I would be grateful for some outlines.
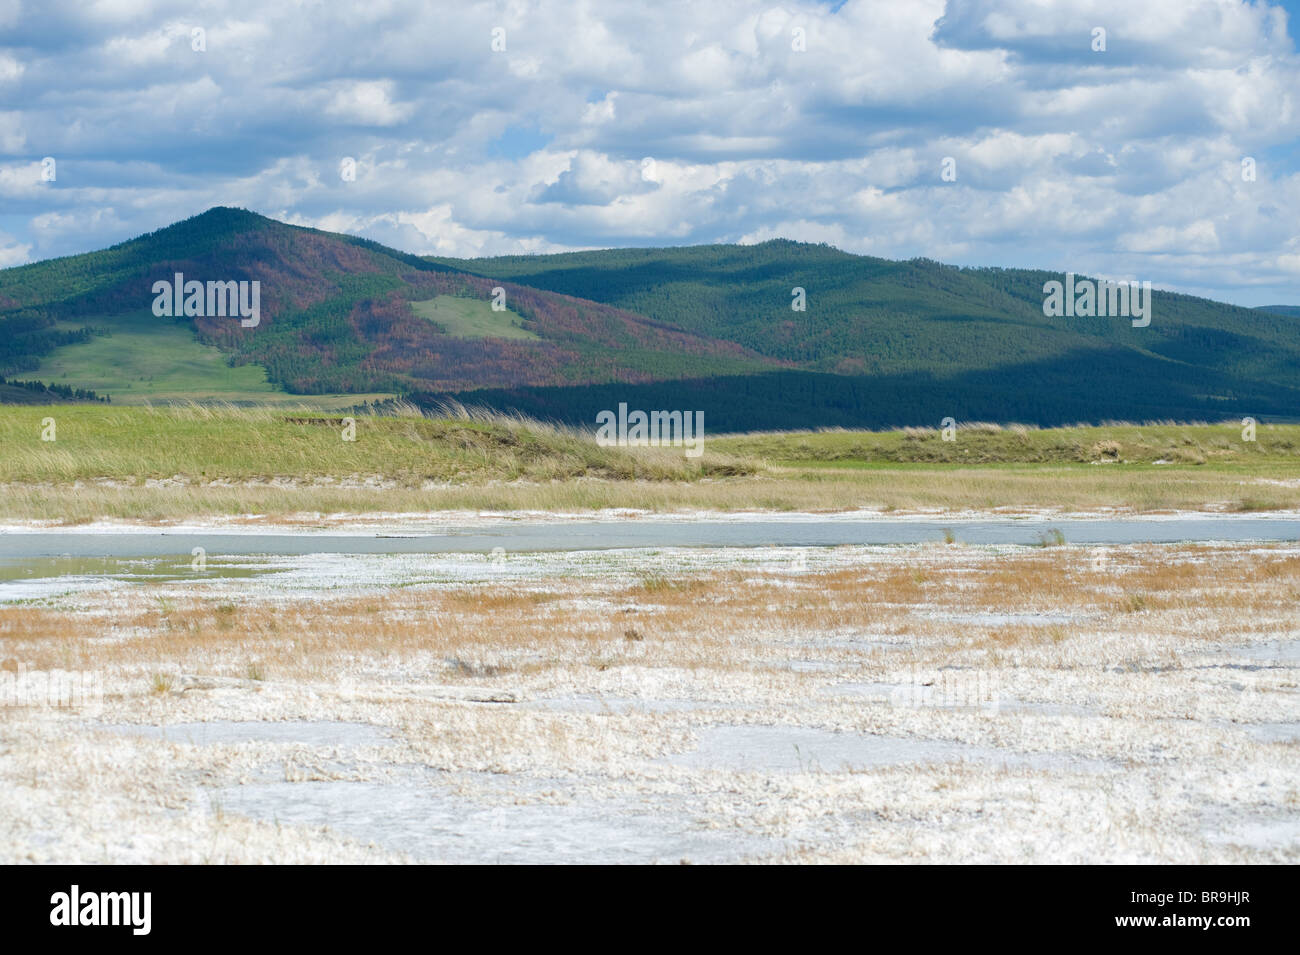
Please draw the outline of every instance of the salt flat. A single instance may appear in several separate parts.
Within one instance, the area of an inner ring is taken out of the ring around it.
[[[1300,859],[1300,544],[1281,542],[1126,544],[1107,547],[979,545],[957,542],[895,546],[658,548],[518,554],[318,554],[231,558],[229,573],[140,572],[0,603],[6,706],[0,707],[0,860],[56,862],[742,862],[845,861],[988,862],[1294,862]],[[75,701],[13,697],[20,680],[59,669],[101,690]]]

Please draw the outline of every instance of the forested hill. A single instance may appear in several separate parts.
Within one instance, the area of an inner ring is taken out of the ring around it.
[[[1123,317],[1047,317],[1043,311],[1044,283],[1064,278],[1058,273],[1006,268],[960,268],[925,259],[895,261],[850,254],[825,245],[775,240],[753,245],[721,245],[467,259],[429,258],[435,264],[605,302],[714,337],[730,340],[792,368],[758,378],[690,380],[679,389],[716,410],[727,427],[794,427],[818,424],[886,426],[930,421],[938,414],[1051,424],[1090,420],[1156,417],[1213,419],[1249,414],[1293,419],[1300,415],[1300,319],[1288,308],[1248,309],[1169,292],[1153,291],[1151,323],[1139,328]],[[531,412],[580,417],[609,396],[519,388],[510,394],[493,393],[489,400]],[[645,386],[644,400],[665,400],[672,390]],[[801,288],[806,310],[791,309]]]
[[[432,404],[450,397],[582,424],[623,400],[659,408],[703,410],[712,429],[931,424],[938,418],[1014,420],[1043,425],[1110,419],[1297,418],[1300,414],[1300,319],[1291,307],[1245,309],[1172,293],[1154,292],[1149,327],[1134,328],[1127,317],[1081,318],[1044,316],[1044,283],[1062,276],[1028,270],[958,268],[927,260],[890,261],[792,241],[464,260],[423,258],[355,237],[293,226],[243,210],[220,207],[105,250],[0,271],[0,401],[63,400],[265,400],[288,394],[409,395]],[[178,273],[194,281],[259,282],[262,309],[256,327],[211,314],[155,315],[153,285]]]
[[[464,260],[429,259],[439,264],[604,302],[708,335],[735,341],[767,357],[795,362],[801,368],[844,375],[929,373],[942,376],[1052,361],[1068,354],[1081,361],[1080,378],[1120,349],[1150,358],[1155,387],[1182,374],[1211,373],[1289,388],[1300,385],[1300,323],[1293,314],[1239,307],[1155,290],[1151,325],[1137,329],[1125,318],[1050,318],[1043,315],[1044,282],[1063,278],[1059,273],[999,268],[959,268],[924,259],[896,261],[849,254],[828,246],[776,240],[759,244],[616,250]],[[793,289],[804,289],[807,311],[792,311]]]
[[[104,250],[0,271],[0,374],[37,378],[52,359],[92,347],[112,364],[114,342],[159,349],[163,365],[180,324],[203,345],[221,350],[230,366],[260,365],[272,385],[296,394],[400,392],[416,390],[661,380],[693,374],[741,373],[779,366],[733,343],[715,340],[603,304],[482,278],[359,238],[293,226],[240,209],[218,207],[164,229]],[[153,316],[153,284],[178,273],[187,280],[260,282],[261,314],[255,328],[223,316]],[[499,285],[504,309],[494,312],[490,303]]]

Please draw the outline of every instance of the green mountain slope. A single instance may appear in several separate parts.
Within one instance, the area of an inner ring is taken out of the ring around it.
[[[697,383],[729,425],[797,426],[798,415],[787,412],[777,396],[797,394],[812,423],[886,425],[931,421],[935,414],[1051,423],[1144,417],[1217,418],[1238,414],[1300,416],[1300,323],[1290,311],[1248,309],[1169,292],[1153,292],[1151,324],[1137,329],[1125,317],[1047,317],[1043,311],[1043,285],[1062,275],[1032,270],[959,268],[923,259],[903,262],[853,255],[827,246],[776,240],[755,245],[633,249],[465,260],[430,258],[437,264],[601,301],[714,337],[733,340],[770,359],[789,363],[790,370],[722,383]],[[517,390],[491,399],[536,412],[554,404],[543,390]],[[803,289],[806,311],[792,311],[795,289]],[[765,412],[741,413],[770,397],[777,398]]]
[[[79,401],[78,388],[129,401],[155,397],[279,401],[288,395],[406,395],[431,404],[451,397],[583,424],[622,401],[645,408],[698,409],[715,429],[935,424],[939,418],[1012,420],[1044,425],[1112,419],[1296,418],[1300,410],[1300,320],[1292,308],[1245,309],[1172,293],[1155,292],[1150,327],[1133,328],[1127,318],[1056,318],[1043,315],[1043,283],[1061,276],[1030,270],[957,268],[926,260],[895,262],[784,239],[755,245],[622,250],[470,260],[422,258],[354,237],[292,226],[242,210],[219,208],[106,250],[0,271],[0,377],[30,383],[0,389],[0,401],[31,400],[33,379],[57,386]],[[154,316],[152,283],[180,272],[188,279],[260,282],[262,318],[255,328],[222,316]]]
[[[739,342],[759,353],[813,371],[890,374],[924,371],[945,375],[1051,359],[1076,351],[1129,350],[1194,366],[1293,387],[1300,367],[1300,325],[1289,315],[1232,306],[1172,293],[1155,291],[1151,326],[1137,329],[1125,318],[1049,318],[1043,314],[1043,284],[1061,275],[1031,270],[957,268],[928,260],[894,261],[849,254],[827,246],[775,240],[756,245],[634,249],[466,260],[430,259],[448,266],[605,302],[709,335]],[[791,311],[792,289],[805,290],[806,312]]]
[[[495,282],[353,237],[292,226],[237,209],[220,208],[98,253],[76,256],[0,271],[0,374],[80,371],[108,384],[99,372],[115,362],[113,337],[143,347],[137,335],[152,325],[159,352],[176,352],[175,325],[180,325],[200,343],[220,349],[231,366],[260,365],[272,386],[299,394],[649,381],[692,374],[743,373],[774,365],[730,341],[719,341],[601,304]],[[259,281],[262,313],[256,327],[243,327],[237,318],[196,316],[187,319],[152,315],[153,283],[181,273],[188,281]],[[451,314],[480,315],[482,309],[445,309],[449,321],[441,322],[419,304],[451,297],[486,305],[490,314],[512,314],[495,336],[480,320],[471,335]],[[491,313],[493,288],[503,287],[507,313]]]

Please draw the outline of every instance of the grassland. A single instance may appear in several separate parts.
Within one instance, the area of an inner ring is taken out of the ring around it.
[[[535,510],[579,512],[603,509],[833,511],[866,507],[886,511],[1046,508],[1058,511],[1195,509],[1262,511],[1300,508],[1300,425],[1259,425],[1254,442],[1242,440],[1240,425],[1130,425],[1042,430],[972,426],[958,430],[953,442],[934,431],[788,433],[727,436],[706,440],[705,456],[688,459],[678,447],[600,447],[591,434],[498,416],[476,414],[357,416],[351,433],[344,419],[305,409],[202,406],[134,407],[63,405],[6,407],[0,413],[0,518],[83,522],[100,518],[155,520],[256,514],[270,520],[298,514],[404,513],[447,510]],[[44,419],[54,418],[55,441],[41,441]]]
[[[445,295],[441,295],[429,300],[413,302],[412,307],[417,314],[439,325],[450,335],[461,338],[494,338],[538,340],[539,336],[523,327],[521,317],[510,310],[494,311],[489,302],[482,299]]]
[[[1257,425],[1252,440],[1246,440],[1240,422],[1217,424],[1119,424],[1042,429],[981,423],[958,426],[947,441],[941,431],[931,428],[910,428],[880,432],[836,430],[725,436],[714,439],[709,446],[716,450],[764,458],[775,463],[826,464],[839,467],[906,464],[1005,465],[1044,464],[1207,465],[1246,466],[1287,463],[1300,469],[1300,425]]]
[[[37,379],[52,384],[70,384],[110,396],[114,404],[125,405],[175,401],[228,402],[241,405],[262,404],[291,404],[326,409],[390,397],[385,394],[305,397],[290,395],[268,382],[264,368],[255,364],[231,366],[219,348],[198,342],[191,327],[146,312],[124,314],[66,326],[73,329],[87,323],[104,332],[86,342],[62,346],[43,359],[37,370],[19,377]]]
[[[220,349],[197,342],[192,328],[144,313],[115,316],[91,323],[107,331],[86,342],[63,346],[42,361],[38,369],[28,376],[53,383],[71,383],[111,396],[114,402],[123,404],[162,399],[222,400],[237,397],[254,401],[276,395],[279,390],[267,382],[264,370],[255,365],[229,366]]]
[[[302,479],[376,477],[407,487],[436,482],[594,477],[613,479],[684,479],[739,473],[750,468],[712,456],[691,459],[674,449],[601,447],[587,435],[498,416],[457,415],[431,419],[416,412],[399,416],[326,417],[308,410],[214,408],[196,405],[162,408],[120,408],[85,405],[17,408],[0,418],[0,443],[8,452],[0,463],[0,482],[66,482],[104,478],[122,481],[183,476],[191,480],[234,482],[282,477]],[[41,441],[42,420],[55,418],[54,441]]]

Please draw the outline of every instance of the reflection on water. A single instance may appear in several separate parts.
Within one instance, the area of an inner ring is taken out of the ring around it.
[[[961,544],[1043,546],[1048,543],[1088,545],[1206,541],[1295,541],[1300,538],[1300,520],[1244,517],[1179,518],[1165,519],[991,520],[940,522],[921,520],[855,520],[625,521],[450,526],[419,533],[256,532],[244,533],[198,531],[114,532],[43,531],[0,534],[0,561],[32,556],[165,557],[200,546],[210,555],[416,554],[495,553],[512,554],[646,548],[811,547],[937,543],[953,536]]]
[[[178,529],[92,532],[78,531],[0,531],[0,602],[35,599],[129,583],[186,583],[276,575],[277,588],[297,592],[514,578],[557,573],[635,574],[663,562],[674,572],[700,554],[704,565],[718,562],[707,555],[749,548],[759,563],[790,565],[792,552],[798,552],[797,567],[805,571],[824,564],[819,556],[840,548],[935,544],[955,537],[962,545],[1084,546],[1203,541],[1296,541],[1300,534],[1300,520],[1235,517],[1154,519],[978,520],[942,523],[927,520],[799,519],[676,521],[668,520],[452,525],[415,533],[258,531],[237,533]],[[1015,622],[1056,622],[1056,618],[1039,615]],[[193,563],[194,553],[206,554],[206,563]]]
[[[249,562],[207,558],[199,570],[190,554],[155,557],[93,557],[81,556],[0,558],[0,602],[40,598],[92,587],[102,587],[106,582],[151,583],[193,581],[197,582],[231,578],[249,578],[271,572],[273,568],[250,566]]]

